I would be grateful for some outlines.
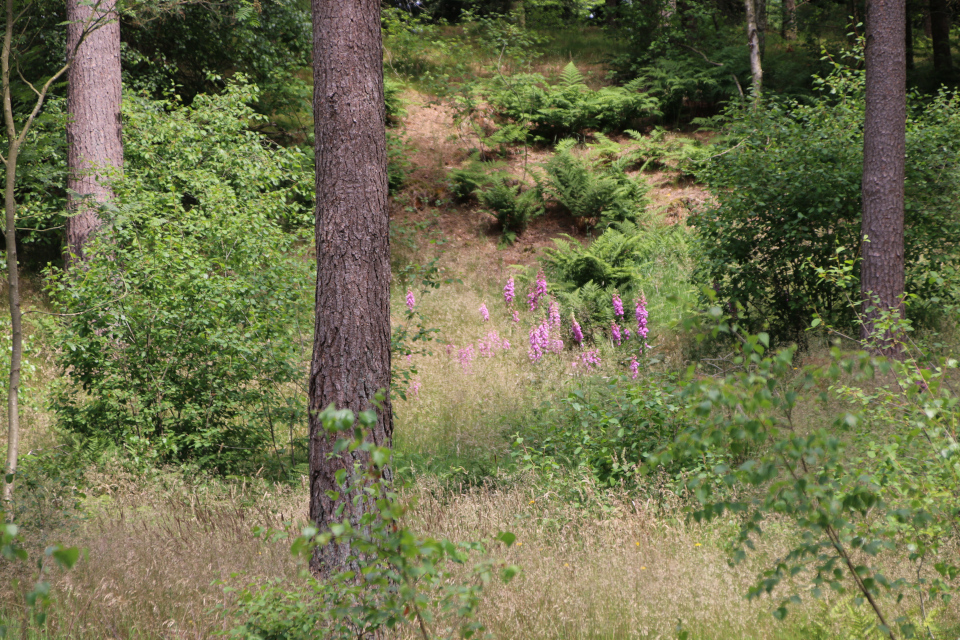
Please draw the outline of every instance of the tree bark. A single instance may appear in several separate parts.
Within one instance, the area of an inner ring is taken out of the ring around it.
[[[861,288],[866,314],[860,335],[865,339],[872,338],[880,344],[879,351],[891,355],[898,354],[895,335],[877,335],[876,322],[884,312],[897,312],[903,318],[905,277],[904,270],[904,204],[906,91],[905,32],[905,0],[868,0],[866,20],[866,89],[865,102],[862,236],[868,241],[864,244],[861,278]]]
[[[67,52],[77,51],[68,73],[68,209],[71,213],[66,225],[67,245],[67,263],[85,258],[85,245],[101,223],[98,213],[98,205],[113,198],[111,181],[118,171],[122,171],[123,155],[121,120],[121,88],[120,25],[115,13],[115,0],[102,0],[94,6],[81,0],[67,0]],[[91,31],[91,24],[98,25]]]
[[[390,379],[390,273],[385,125],[380,17],[380,0],[312,0],[314,35],[314,93],[316,189],[316,244],[318,265],[315,336],[309,388],[311,493],[310,516],[322,531],[338,520],[358,520],[368,506],[365,500],[355,503],[334,477],[340,468],[352,472],[354,464],[366,462],[359,452],[332,453],[336,437],[324,432],[316,414],[331,405],[357,413],[371,408],[377,390],[388,390]],[[317,550],[310,567],[322,575],[344,567],[351,550],[343,545],[331,545]],[[378,445],[390,445],[393,427],[389,397],[377,411],[378,423],[370,438]],[[336,500],[328,492],[341,492]]]
[[[22,315],[20,303],[19,275],[16,242],[16,202],[15,198],[16,172],[20,145],[12,108],[10,84],[10,61],[14,21],[13,6],[14,0],[6,0],[6,22],[2,53],[2,66],[3,110],[8,147],[5,165],[5,183],[4,202],[8,297],[11,320],[11,346],[8,388],[8,431],[7,454],[3,487],[3,501],[6,506],[12,498],[13,480],[17,469],[19,437],[19,412],[18,401],[22,360]]]
[[[796,17],[796,0],[783,0],[782,7],[783,12],[782,23],[782,35],[785,40],[795,40],[798,36]]]
[[[932,42],[934,68],[939,71],[948,71],[952,69],[952,61],[950,45],[950,38],[951,18],[948,0],[929,0],[930,29]]]
[[[763,77],[761,48],[758,29],[756,6],[756,0],[745,0],[745,4],[747,24],[748,45],[750,52],[750,61],[754,94],[758,99],[762,91],[762,75]]]

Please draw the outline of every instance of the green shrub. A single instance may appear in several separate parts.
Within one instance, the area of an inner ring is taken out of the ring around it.
[[[645,197],[649,187],[642,177],[631,178],[616,164],[600,166],[572,154],[573,141],[565,141],[557,146],[557,153],[544,164],[545,176],[540,182],[540,188],[545,200],[554,200],[565,208],[573,217],[581,219],[592,227],[605,227],[614,222],[635,221],[647,205]]]
[[[552,142],[572,134],[580,134],[588,130],[612,131],[625,129],[638,120],[658,113],[658,100],[640,91],[641,84],[638,80],[621,87],[603,87],[593,91],[584,82],[584,77],[572,62],[565,67],[557,84],[551,86],[540,74],[519,74],[508,77],[497,76],[482,92],[497,114],[508,121],[528,127],[535,140]]]
[[[523,190],[523,185],[514,185],[503,178],[494,182],[489,188],[478,192],[479,198],[483,205],[492,210],[498,222],[505,237],[521,233],[525,230],[531,219],[541,214],[543,209],[536,191],[531,189]]]
[[[683,405],[674,397],[678,390],[675,378],[650,375],[633,382],[624,379],[614,379],[603,384],[585,385],[554,404],[546,405],[536,414],[536,420],[523,431],[523,443],[534,456],[550,459],[557,464],[586,472],[604,486],[625,485],[635,489],[642,475],[639,470],[648,456],[656,453],[671,442],[684,425]]]
[[[710,147],[694,139],[677,135],[669,135],[664,129],[657,127],[647,136],[633,130],[625,131],[633,140],[639,143],[637,147],[630,150],[622,162],[633,164],[640,164],[643,169],[650,167],[660,168],[679,172],[681,176],[695,176],[698,171],[714,152]]]
[[[822,83],[823,95],[809,105],[768,99],[763,109],[732,109],[726,145],[698,173],[717,200],[689,219],[700,237],[695,279],[700,285],[714,288],[731,311],[742,305],[739,320],[752,331],[766,328],[775,341],[801,340],[815,311],[844,330],[852,330],[856,320],[839,289],[817,275],[815,269],[831,267],[838,248],[846,248],[851,255],[859,253],[862,162],[863,74],[839,67]],[[905,254],[908,292],[930,296],[931,271],[938,273],[957,260],[960,221],[954,204],[960,195],[960,112],[955,94],[942,93],[927,106],[911,98],[907,137]],[[920,306],[915,305],[910,309],[916,320]]]
[[[301,386],[305,373],[303,336],[310,335],[310,263],[297,258],[296,237],[282,232],[281,223],[302,216],[299,190],[310,177],[296,151],[273,146],[247,129],[254,89],[235,81],[222,96],[198,96],[190,107],[135,98],[124,104],[126,173],[116,184],[116,201],[100,213],[106,219],[92,246],[93,255],[82,269],[73,269],[48,285],[54,301],[64,314],[58,360],[68,379],[54,405],[60,426],[93,442],[123,446],[135,460],[188,461],[225,471],[261,464],[268,445],[280,465],[281,432],[289,432],[291,448],[305,418]]]

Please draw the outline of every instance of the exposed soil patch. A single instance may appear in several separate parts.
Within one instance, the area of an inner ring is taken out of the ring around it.
[[[454,119],[454,110],[449,104],[430,100],[412,90],[405,94],[407,113],[403,120],[411,169],[405,187],[391,202],[391,218],[418,231],[418,239],[433,237],[443,238],[458,263],[462,260],[498,269],[510,264],[530,265],[535,263],[542,249],[554,246],[553,239],[565,233],[585,241],[591,237],[571,216],[557,207],[549,207],[543,215],[533,220],[527,230],[511,245],[503,245],[495,218],[475,203],[458,203],[452,196],[447,177],[451,170],[461,168],[470,160],[470,153],[477,145],[466,129],[458,129]],[[652,209],[669,222],[679,223],[711,197],[706,189],[676,172],[662,169],[643,173],[643,177],[651,186],[649,197]],[[529,184],[533,184],[533,175],[553,154],[553,150],[545,147],[516,148],[502,159],[508,173]],[[628,136],[611,136],[627,149],[632,142]],[[682,134],[704,139],[706,134]]]

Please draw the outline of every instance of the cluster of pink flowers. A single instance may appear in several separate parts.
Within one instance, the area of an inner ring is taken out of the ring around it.
[[[614,292],[612,299],[612,303],[614,311],[616,317],[622,317],[624,314],[624,309],[622,300],[618,294]]]
[[[415,379],[410,382],[409,390],[412,397],[417,398],[419,397],[419,392],[422,386],[420,381],[417,379]]]
[[[645,295],[641,294],[641,297],[636,301],[635,315],[637,323],[637,331],[638,337],[641,341],[645,340],[648,334],[647,319],[648,321],[648,313],[646,307],[646,302]]]
[[[512,277],[508,279],[508,280],[503,290],[503,294],[507,305],[510,306],[515,297],[515,287],[514,278]]]
[[[511,346],[508,340],[499,336],[498,332],[494,330],[488,333],[485,338],[481,338],[478,342],[478,349],[481,355],[485,357],[493,357],[498,350],[509,350]]]
[[[598,350],[589,350],[581,353],[577,361],[573,362],[572,365],[575,370],[579,366],[586,370],[595,369],[599,367],[601,363],[601,361]]]
[[[545,353],[562,353],[565,344],[560,336],[560,328],[559,305],[555,302],[551,302],[549,317],[531,330],[529,336],[530,345],[528,355],[531,361],[536,362],[540,360]]]
[[[519,313],[515,310],[512,313],[512,321],[516,323],[519,323],[520,319]]]
[[[581,327],[577,321],[575,316],[571,315],[572,323],[572,334],[575,342],[580,346],[583,342],[583,335]]]
[[[547,294],[547,285],[545,275],[542,270],[538,272],[534,288],[528,295],[528,301],[531,312],[532,311],[536,310],[540,299]]]
[[[415,298],[413,292],[409,289],[406,295],[406,304],[409,310],[413,311],[415,304]]]
[[[483,321],[485,322],[489,321],[490,317],[489,312],[484,302],[479,308],[479,312],[481,316]]]
[[[473,360],[475,359],[475,351],[472,344],[459,349],[458,352],[458,360],[465,374],[469,374],[473,372],[472,367]]]
[[[631,375],[632,373],[632,379],[637,379],[639,372],[639,368],[640,364],[635,354],[632,358],[630,365]]]
[[[622,341],[621,329],[615,320],[611,324],[611,337],[614,342],[617,346],[621,345]]]

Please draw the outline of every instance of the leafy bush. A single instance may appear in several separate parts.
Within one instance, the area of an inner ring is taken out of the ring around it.
[[[873,609],[878,630],[887,637],[916,637],[918,626],[906,616],[894,619],[889,608],[903,597],[921,596],[929,608],[955,594],[959,572],[954,544],[960,480],[955,434],[960,406],[949,381],[954,375],[958,360],[917,353],[902,344],[905,362],[870,357],[866,352],[845,354],[835,346],[824,366],[795,367],[796,345],[773,352],[768,334],[748,334],[718,306],[709,307],[707,332],[730,334],[735,351],[734,367],[718,376],[696,375],[692,369],[680,397],[695,413],[673,443],[650,462],[670,463],[703,460],[706,453],[719,448],[734,455],[738,461],[715,460],[686,484],[700,502],[693,515],[699,522],[735,513],[739,531],[730,545],[734,561],[742,561],[768,529],[766,522],[791,523],[790,546],[761,572],[747,594],[754,598],[777,591],[781,603],[774,615],[783,618],[789,605],[801,602],[801,594],[820,598],[827,589],[843,594],[849,587]],[[802,409],[821,402],[823,407],[843,407],[835,414],[813,425],[798,422]],[[911,566],[911,572],[887,577],[888,566]],[[893,335],[903,335],[903,325]]]
[[[485,628],[475,618],[483,588],[497,573],[508,582],[519,569],[485,558],[466,571],[456,569],[475,555],[485,555],[485,545],[475,542],[454,542],[416,535],[404,521],[408,509],[383,475],[392,453],[389,448],[377,447],[364,438],[377,422],[374,411],[361,413],[356,428],[353,412],[328,409],[318,416],[324,428],[332,433],[345,432],[336,445],[336,451],[366,452],[371,461],[366,468],[356,465],[352,471],[338,476],[342,493],[364,497],[370,506],[356,523],[346,519],[323,532],[308,526],[290,548],[296,555],[311,556],[316,548],[333,544],[348,546],[351,552],[345,568],[322,580],[307,573],[304,588],[294,591],[277,582],[251,586],[239,592],[239,617],[244,621],[230,632],[228,636],[245,640],[311,640],[315,638],[350,639],[381,636],[408,627],[411,633],[426,640],[437,637],[473,637]],[[516,536],[503,531],[496,539],[510,547]],[[259,529],[258,534],[277,534]]]
[[[603,486],[618,486],[622,484],[635,488],[642,475],[640,469],[648,456],[656,453],[669,443],[683,427],[684,419],[682,405],[675,400],[676,381],[668,377],[646,376],[635,382],[615,379],[605,384],[577,389],[554,405],[548,405],[538,413],[536,422],[525,430],[522,445],[535,456],[552,459],[555,463],[585,471]]]
[[[543,209],[536,191],[531,189],[524,190],[522,184],[515,185],[504,179],[500,179],[494,182],[489,188],[478,192],[479,199],[484,205],[493,211],[505,237],[509,238],[523,232],[528,225],[531,219],[541,214]]]
[[[840,291],[815,273],[832,265],[839,247],[858,254],[861,210],[863,73],[838,67],[822,84],[823,95],[811,104],[769,100],[763,109],[732,109],[726,150],[715,155],[699,173],[718,201],[690,218],[699,235],[700,254],[695,275],[697,283],[714,288],[731,311],[742,305],[740,321],[753,332],[766,327],[775,341],[800,340],[815,311],[846,330],[855,320]],[[960,156],[956,147],[960,136],[960,101],[955,94],[942,93],[927,107],[912,98],[907,136],[906,239],[907,292],[929,295],[930,272],[941,272],[957,259],[960,222],[953,204],[960,195]]]
[[[557,84],[551,86],[540,74],[519,74],[508,77],[498,76],[482,91],[499,116],[509,121],[529,128],[535,140],[552,142],[572,134],[580,134],[588,130],[623,130],[639,119],[658,113],[658,101],[641,91],[641,84],[638,80],[621,87],[603,87],[593,91],[584,82],[584,77],[572,62],[565,67]]]
[[[554,239],[556,247],[545,250],[541,262],[555,286],[554,291],[564,308],[573,311],[584,329],[609,325],[613,318],[610,308],[611,295],[616,291],[625,297],[635,297],[645,291],[652,294],[655,287],[664,293],[685,297],[689,295],[687,282],[690,259],[689,233],[680,225],[649,224],[641,227],[633,223],[612,224],[595,240],[587,246],[571,236]],[[651,316],[664,319],[664,301],[651,299]]]
[[[566,141],[557,146],[557,153],[544,164],[545,178],[539,181],[543,197],[558,202],[574,217],[581,219],[590,226],[605,227],[614,222],[635,221],[647,205],[645,197],[650,187],[641,177],[631,178],[616,164],[600,167],[572,154],[573,141]]]
[[[60,426],[96,442],[122,445],[136,459],[187,460],[223,471],[258,462],[268,444],[280,461],[279,429],[290,430],[291,446],[305,416],[302,396],[304,337],[310,335],[310,264],[297,258],[294,236],[282,232],[281,223],[306,215],[300,202],[310,177],[298,152],[273,146],[247,129],[255,89],[236,81],[220,96],[198,96],[190,107],[140,99],[127,100],[124,106],[126,173],[116,184],[117,199],[100,214],[107,220],[94,241],[92,259],[51,282],[50,291],[63,316],[59,362],[69,381],[54,403]]]

